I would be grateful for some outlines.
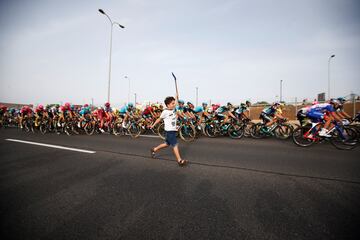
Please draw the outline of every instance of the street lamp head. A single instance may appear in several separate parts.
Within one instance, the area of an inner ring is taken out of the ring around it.
[[[105,15],[105,12],[101,9],[98,10],[98,11],[103,14]]]
[[[331,55],[331,58],[335,57],[335,55]]]
[[[126,28],[122,25],[118,24],[120,28]]]

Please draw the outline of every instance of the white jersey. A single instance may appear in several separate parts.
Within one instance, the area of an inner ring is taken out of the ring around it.
[[[176,110],[170,110],[166,109],[161,113],[160,118],[162,118],[164,121],[165,128],[164,126],[165,131],[177,131],[176,121],[177,119]]]

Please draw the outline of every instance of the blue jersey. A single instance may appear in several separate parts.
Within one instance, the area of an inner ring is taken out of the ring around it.
[[[85,107],[81,108],[81,110],[79,112],[80,115],[83,115],[91,113],[90,112],[90,107]]]
[[[120,107],[119,111],[121,114],[125,114],[127,111],[128,110],[126,106],[125,106],[121,108]]]
[[[176,106],[176,111],[183,111],[184,109],[184,107]]]
[[[199,113],[204,112],[204,110],[202,106],[199,106],[195,108],[194,111],[195,113]]]
[[[309,112],[319,112],[323,113],[328,112],[335,112],[335,110],[333,106],[331,104],[327,103],[322,103],[324,104],[316,104],[311,107],[310,108]]]
[[[224,113],[228,111],[228,108],[226,106],[222,106],[218,108],[215,112],[215,113],[220,114]]]
[[[261,111],[267,115],[273,116],[276,112],[276,109],[274,107],[270,106],[270,107],[265,108]]]
[[[135,108],[130,108],[127,106],[123,106],[125,107],[120,108],[119,113],[122,114],[134,112]]]
[[[242,107],[240,106],[239,108],[235,109],[235,113],[239,114],[239,115],[249,110],[247,107]]]

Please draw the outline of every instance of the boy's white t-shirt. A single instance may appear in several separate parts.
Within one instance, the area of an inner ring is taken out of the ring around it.
[[[171,110],[167,109],[164,109],[160,116],[164,121],[165,128],[164,126],[165,131],[177,131],[176,121],[177,115],[176,116],[176,111],[175,109]]]

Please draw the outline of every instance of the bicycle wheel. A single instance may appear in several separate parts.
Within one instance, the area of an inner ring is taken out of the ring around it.
[[[194,127],[194,126],[187,124],[182,124],[179,130],[180,138],[184,141],[189,142],[194,140],[196,135],[196,131]]]
[[[48,127],[46,123],[45,122],[41,122],[39,128],[39,129],[42,134],[46,134],[47,130],[48,132]]]
[[[291,126],[287,124],[281,124],[277,126],[274,131],[275,135],[276,138],[284,140],[289,138],[292,134],[293,131]]]
[[[157,130],[157,134],[161,137],[161,139],[165,140],[165,136],[164,123],[162,123],[158,126]]]
[[[218,136],[219,135],[219,131],[215,125],[216,124],[206,124],[205,127],[205,129],[204,129],[207,136],[211,138],[214,138]]]
[[[253,127],[254,123],[252,122],[248,122],[244,127],[244,136],[247,137],[251,137],[251,128]]]
[[[243,126],[235,125],[230,125],[228,129],[228,133],[229,137],[235,139],[239,139],[243,137],[244,135],[244,128]]]
[[[122,122],[118,121],[114,123],[113,130],[113,134],[117,136],[120,135],[124,135],[124,131],[122,126]]]
[[[136,138],[140,135],[141,131],[140,125],[139,127],[135,122],[132,122],[129,127],[128,130],[131,136],[131,137]]]
[[[292,136],[293,142],[297,145],[303,147],[307,147],[311,145],[316,141],[308,137],[310,134],[309,132],[311,128],[309,127],[300,127],[302,126],[298,127],[293,131]]]
[[[256,139],[264,138],[265,137],[265,133],[263,133],[262,129],[264,125],[263,123],[256,123],[258,124],[254,124],[251,129],[251,136]]]
[[[70,122],[66,122],[64,126],[64,132],[69,136],[73,135],[72,134],[72,123]]]
[[[93,134],[95,130],[95,122],[93,121],[89,122],[87,122],[84,128],[85,133],[88,135],[93,135]]]
[[[335,146],[337,149],[344,150],[350,150],[356,147],[358,143],[357,134],[355,130],[351,128],[347,127],[342,127],[344,128],[340,128],[334,131],[333,135],[330,140],[330,141],[334,147]]]

